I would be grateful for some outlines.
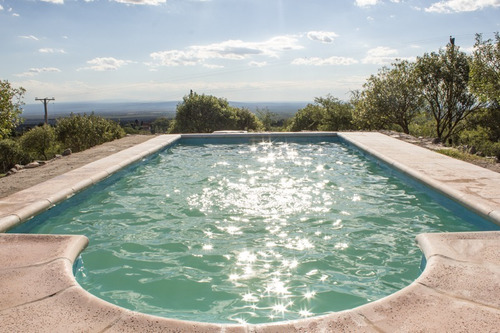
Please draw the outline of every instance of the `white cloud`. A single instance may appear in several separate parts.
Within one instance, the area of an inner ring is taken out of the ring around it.
[[[29,36],[18,36],[21,38],[25,39],[29,39],[37,41],[39,40],[38,38],[32,35],[27,35]]]
[[[336,37],[338,37],[337,33],[332,32],[322,31],[311,31],[307,33],[307,37],[312,40],[319,41],[323,43],[329,43],[333,42]]]
[[[362,63],[367,64],[371,64],[382,65],[389,64],[394,61],[397,57],[398,51],[387,47],[380,46],[369,50],[368,49],[366,57],[362,61]]]
[[[303,49],[298,43],[297,37],[292,36],[278,36],[263,42],[246,42],[239,40],[232,40],[206,45],[199,45],[191,46],[184,50],[172,50],[156,52],[149,54],[155,63],[148,65],[155,66],[190,66],[202,64],[211,59],[239,60],[243,60],[256,55],[278,58],[280,53],[284,51]]]
[[[57,4],[64,4],[64,0],[42,0],[40,1],[47,2]]]
[[[4,9],[2,5],[0,3],[0,11]]]
[[[86,63],[92,66],[81,68],[78,70],[84,70],[88,69],[96,71],[105,71],[116,70],[123,66],[127,64],[132,63],[132,61],[126,60],[122,60],[116,59],[112,57],[99,57],[88,61]]]
[[[65,54],[66,52],[62,49],[45,48],[40,48],[38,51],[41,53],[58,53]]]
[[[250,63],[249,61],[249,66],[256,67],[263,67],[267,66],[268,63],[266,61],[260,62],[255,61],[251,61]]]
[[[118,3],[120,3],[132,5],[158,5],[166,3],[166,0],[111,0]]]
[[[31,68],[26,72],[20,74],[16,74],[16,76],[21,77],[32,77],[42,73],[51,72],[61,72],[61,70],[57,68],[51,67],[46,67],[42,68]]]
[[[443,0],[433,4],[429,7],[424,10],[430,12],[445,13],[462,12],[469,12],[479,10],[490,7],[497,8],[495,7],[500,7],[500,0]]]
[[[355,2],[356,6],[362,7],[366,7],[370,6],[375,5],[380,2],[377,0],[356,0]]]
[[[316,57],[300,58],[294,59],[292,62],[293,65],[311,65],[315,66],[334,65],[342,65],[346,66],[358,63],[358,61],[352,58],[332,56],[328,58],[320,58]]]

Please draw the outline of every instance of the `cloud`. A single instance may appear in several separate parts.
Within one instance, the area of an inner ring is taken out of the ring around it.
[[[266,61],[260,62],[255,61],[251,61],[250,63],[249,61],[249,66],[254,67],[263,67],[267,66],[268,63]]]
[[[497,8],[495,7],[500,7],[500,0],[443,0],[433,4],[429,7],[424,10],[428,12],[445,13],[468,12],[480,10],[490,7]]]
[[[380,46],[369,50],[368,49],[366,57],[362,61],[363,64],[371,64],[382,65],[389,64],[394,61],[397,57],[398,51],[387,47]]]
[[[378,1],[380,0],[356,0],[355,3],[356,6],[361,7],[366,7],[375,5],[380,2]]]
[[[297,58],[292,61],[292,65],[310,65],[314,66],[337,65],[342,65],[346,66],[358,63],[358,61],[352,58],[332,56],[333,57],[325,58],[312,57],[302,58]]]
[[[57,53],[66,54],[65,50],[61,49],[45,48],[40,48],[38,51],[41,53]]]
[[[42,0],[40,1],[47,2],[57,4],[64,4],[64,0]]]
[[[338,37],[337,33],[332,32],[322,31],[311,31],[307,33],[307,37],[312,40],[317,41],[319,41],[323,43],[332,43],[336,37]]]
[[[32,35],[27,35],[29,36],[18,36],[21,38],[25,39],[29,39],[37,41],[39,40],[38,38]]]
[[[116,70],[123,66],[127,64],[132,63],[132,61],[126,60],[122,60],[116,59],[112,57],[100,57],[87,61],[87,64],[92,65],[87,67],[81,68],[78,70],[84,70],[105,71]]]
[[[190,66],[204,64],[206,61],[215,59],[234,60],[242,60],[247,59],[253,56],[265,56],[274,58],[278,58],[280,53],[284,51],[303,49],[303,47],[299,45],[296,37],[292,36],[277,36],[266,41],[260,42],[246,42],[239,40],[229,40],[217,43],[206,45],[199,45],[191,46],[184,50],[170,50],[151,53],[150,56],[155,62],[150,66]]]
[[[131,5],[158,5],[166,3],[166,0],[111,0],[118,3],[121,3]]]
[[[4,9],[2,5],[0,3],[0,11]]]
[[[26,72],[20,74],[16,74],[16,76],[21,77],[32,77],[42,73],[53,72],[61,72],[61,70],[57,68],[51,67],[46,67],[42,68],[31,68]]]

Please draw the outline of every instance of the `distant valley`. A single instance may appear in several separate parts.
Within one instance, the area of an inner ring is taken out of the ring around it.
[[[48,104],[48,117],[50,123],[55,123],[56,118],[68,116],[72,113],[79,114],[87,114],[94,113],[103,117],[123,122],[128,120],[151,121],[160,117],[175,118],[176,107],[181,101],[151,102],[64,102],[58,103],[58,101]],[[231,106],[247,108],[254,113],[257,109],[268,109],[269,111],[277,114],[279,118],[288,118],[292,116],[300,109],[306,106],[308,102],[229,102]],[[24,125],[31,125],[43,122],[44,118],[44,107],[42,103],[36,104],[27,104],[23,106],[23,111]]]

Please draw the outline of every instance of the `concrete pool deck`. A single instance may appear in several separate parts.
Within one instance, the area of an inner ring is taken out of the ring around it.
[[[83,236],[13,234],[0,234],[0,330],[8,332],[330,332],[342,331],[363,332],[498,332],[500,325],[500,232],[492,232],[429,234],[418,235],[417,241],[427,260],[426,269],[419,278],[407,287],[383,299],[349,310],[301,320],[257,325],[224,325],[181,321],[142,314],[118,307],[93,296],[79,286],[72,273],[73,262],[88,244],[88,239]],[[338,136],[401,171],[424,182],[490,220],[500,225],[500,174],[376,133],[338,133]],[[5,231],[100,180],[123,167],[141,159],[178,139],[179,135],[163,135],[118,153],[0,200],[0,231]]]

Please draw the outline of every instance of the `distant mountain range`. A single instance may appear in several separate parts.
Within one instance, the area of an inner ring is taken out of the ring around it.
[[[171,118],[175,117],[176,108],[180,101],[153,102],[56,102],[48,104],[48,112],[49,120],[53,121],[57,118],[66,116],[72,113],[80,114],[93,112],[98,115],[108,118],[125,120],[130,119],[148,120],[163,117]],[[308,102],[229,102],[229,104],[235,107],[244,107],[254,112],[258,109],[267,109],[272,112],[277,114],[281,118],[287,118],[293,115],[300,109],[306,106]],[[26,123],[35,123],[44,120],[44,107],[42,103],[36,104],[27,104],[23,106],[23,111],[22,115]]]

